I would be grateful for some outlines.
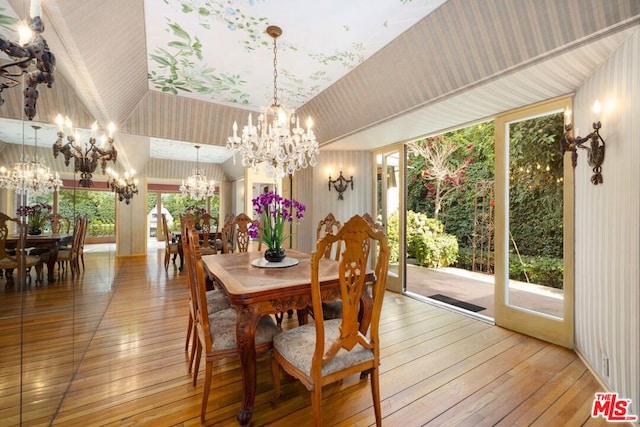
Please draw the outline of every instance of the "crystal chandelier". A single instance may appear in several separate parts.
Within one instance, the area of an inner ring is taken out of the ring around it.
[[[107,184],[110,189],[117,194],[120,202],[124,201],[128,204],[130,204],[130,200],[134,194],[138,194],[138,180],[134,178],[135,172],[136,171],[132,170],[125,172],[124,177],[120,177],[113,169],[107,167],[107,172],[110,177]]]
[[[262,108],[261,113],[257,119],[257,125],[253,125],[251,113],[249,116],[247,125],[243,127],[242,134],[238,137],[238,127],[235,121],[233,125],[233,136],[228,137],[226,148],[241,154],[243,166],[256,168],[259,163],[264,163],[264,169],[267,176],[280,180],[287,174],[291,175],[297,170],[316,165],[319,152],[319,147],[312,129],[312,122],[309,116],[306,125],[306,130],[300,127],[299,119],[293,110],[289,110],[278,104],[277,69],[277,49],[276,40],[283,32],[278,26],[268,26],[267,33],[273,38],[274,66],[274,85],[273,104]]]
[[[43,162],[39,161],[37,154],[37,132],[40,126],[32,125],[35,132],[35,151],[34,159],[30,161],[27,156],[24,162],[15,164],[13,171],[8,171],[4,167],[0,167],[0,187],[14,190],[19,194],[29,195],[34,196],[45,195],[59,189],[63,185],[58,173],[52,174],[49,169]]]
[[[44,24],[41,18],[41,9],[40,0],[31,0],[28,23],[20,29],[20,39],[18,43],[6,40],[0,36],[0,49],[13,60],[0,65],[0,105],[4,103],[1,93],[5,88],[11,88],[21,83],[17,78],[26,73],[25,88],[23,92],[24,96],[24,111],[28,120],[32,120],[36,113],[36,103],[38,96],[37,85],[45,82],[50,89],[54,81],[55,56],[49,49],[46,41],[42,35]],[[33,71],[28,71],[29,66],[35,59],[36,67]]]
[[[106,165],[108,161],[113,161],[114,165],[117,158],[117,151],[114,146],[113,132],[115,131],[114,123],[110,123],[108,127],[108,137],[103,134],[101,138],[101,144],[96,146],[96,133],[98,129],[98,125],[95,121],[91,128],[91,135],[87,144],[82,144],[79,140],[78,136],[71,134],[72,123],[69,118],[63,119],[59,113],[55,120],[58,127],[58,139],[53,145],[53,153],[56,158],[60,152],[65,156],[65,165],[68,166],[72,157],[74,160],[74,171],[81,174],[79,185],[86,188],[91,187],[93,183],[92,176],[96,169],[100,160],[103,174],[106,174]],[[67,143],[63,145],[64,131],[65,124],[68,130]]]
[[[206,176],[204,176],[203,171],[199,169],[199,151],[200,145],[195,145],[197,156],[196,169],[192,171],[192,175],[187,178],[186,183],[183,179],[182,184],[179,188],[182,194],[188,196],[192,199],[199,200],[211,196],[215,194],[215,186],[213,181],[208,182]]]

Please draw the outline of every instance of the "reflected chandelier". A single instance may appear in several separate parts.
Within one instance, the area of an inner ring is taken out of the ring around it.
[[[111,122],[108,127],[108,137],[103,134],[101,138],[101,142],[100,146],[96,146],[96,139],[95,135],[98,129],[98,125],[95,121],[91,128],[91,133],[88,144],[82,144],[79,140],[78,136],[71,134],[72,123],[69,118],[63,119],[59,113],[55,120],[58,127],[57,139],[53,146],[53,155],[57,158],[58,154],[63,153],[65,160],[65,165],[68,166],[72,157],[74,160],[74,172],[82,174],[78,184],[82,187],[88,188],[93,185],[92,176],[96,169],[100,160],[103,174],[106,174],[106,165],[108,161],[113,161],[114,165],[117,158],[117,151],[114,146],[113,132],[115,131],[115,125]],[[65,124],[68,130],[67,143],[63,145],[63,139],[65,136],[63,128]]]
[[[125,201],[126,204],[130,204],[130,199],[133,198],[134,194],[138,194],[138,180],[134,178],[135,170],[132,170],[125,172],[124,177],[120,177],[113,169],[107,167],[107,172],[110,176],[107,184],[111,191],[116,193],[120,202]]]
[[[319,147],[312,129],[312,122],[309,116],[306,125],[306,130],[300,127],[299,120],[294,111],[286,108],[278,104],[277,69],[277,47],[276,40],[283,32],[278,26],[268,26],[267,33],[273,38],[274,66],[274,87],[273,104],[262,108],[262,112],[258,117],[256,127],[252,122],[252,114],[249,115],[247,125],[243,127],[242,134],[238,136],[238,127],[235,121],[233,125],[233,136],[228,137],[226,148],[241,154],[243,166],[256,168],[259,163],[263,163],[266,176],[280,180],[287,174],[291,175],[296,171],[311,166],[316,166]]]
[[[208,182],[206,176],[204,176],[203,171],[199,169],[199,150],[200,146],[196,145],[197,160],[196,163],[196,169],[192,171],[193,175],[189,176],[186,181],[183,180],[179,189],[183,195],[187,195],[192,199],[198,200],[215,195],[215,186],[213,181]]]
[[[1,93],[4,89],[13,87],[21,83],[17,78],[26,73],[25,88],[23,92],[25,104],[24,111],[28,120],[32,120],[36,113],[36,103],[38,96],[37,85],[45,82],[50,89],[54,81],[55,55],[50,51],[46,41],[42,35],[44,24],[41,18],[41,9],[40,0],[31,0],[28,23],[20,29],[20,39],[18,43],[6,40],[0,36],[0,49],[13,60],[0,65],[0,105],[4,103]],[[36,70],[28,71],[29,65],[34,59],[36,63]]]
[[[37,153],[37,132],[40,126],[32,125],[35,132],[35,148],[34,159],[30,161],[27,155],[24,162],[16,163],[13,171],[7,171],[4,167],[0,167],[0,187],[14,190],[19,194],[26,194],[33,196],[45,195],[59,189],[63,185],[58,173],[52,174],[49,168],[44,165],[38,158]]]

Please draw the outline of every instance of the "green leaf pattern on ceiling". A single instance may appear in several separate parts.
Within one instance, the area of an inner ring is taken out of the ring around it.
[[[17,34],[16,30],[16,26],[20,19],[4,14],[4,8],[0,7],[0,34],[6,37],[10,35],[15,35]]]
[[[218,73],[202,61],[202,46],[199,39],[191,35],[177,23],[167,20],[167,31],[171,32],[175,39],[168,43],[167,48],[158,48],[149,55],[151,61],[155,62],[161,71],[151,71],[148,76],[155,88],[167,93],[177,94],[181,91],[210,95],[212,100],[245,105],[249,105],[249,94],[243,91],[242,87],[246,82],[238,75],[229,75]],[[199,26],[207,30],[212,28],[211,23],[222,22],[228,30],[246,34],[242,42],[244,49],[250,52],[260,48],[271,48],[272,40],[264,31],[268,18],[247,15],[239,8],[230,6],[230,2],[194,0],[163,0],[165,4],[178,4],[181,12],[187,15],[197,14]],[[321,68],[331,63],[338,63],[348,70],[352,69],[364,60],[362,43],[353,43],[349,50],[342,51],[309,53],[309,56],[317,62],[319,70],[312,73],[310,77],[311,83],[305,82],[289,70],[279,69],[279,75],[282,79],[279,87],[284,99],[307,99],[331,80]],[[280,49],[298,51],[297,47],[282,40],[278,45]],[[247,0],[248,7],[263,0]]]
[[[178,24],[167,19],[167,31],[172,33],[175,39],[169,42],[166,49],[158,48],[150,55],[150,59],[155,62],[160,70],[165,71],[162,74],[153,70],[149,73],[149,77],[155,88],[165,93],[177,94],[181,91],[215,95],[213,98],[225,102],[248,105],[248,94],[243,92],[240,87],[246,82],[237,75],[228,75],[224,73],[215,74],[215,70],[202,61],[202,45],[198,37],[193,37]]]

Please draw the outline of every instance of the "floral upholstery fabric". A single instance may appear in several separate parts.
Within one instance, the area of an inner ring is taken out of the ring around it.
[[[273,344],[277,351],[297,368],[310,375],[312,358],[315,349],[316,337],[315,326],[312,322],[299,327],[284,331],[274,337]],[[350,352],[344,349],[340,349],[336,356],[322,368],[322,375],[324,376],[349,366],[373,359],[373,352],[365,348],[358,344]],[[325,332],[325,350],[329,348],[332,342],[339,337],[339,331],[341,324],[341,319],[332,319],[324,322]]]
[[[225,293],[219,290],[211,290],[206,292],[207,308],[207,313],[212,313],[217,312],[230,307],[230,303]]]
[[[236,335],[237,313],[233,308],[227,308],[209,315],[210,330],[213,340],[213,344],[214,350],[222,350],[236,348]],[[259,322],[256,331],[255,341],[256,345],[272,341],[275,336],[281,332],[271,316],[263,316]]]

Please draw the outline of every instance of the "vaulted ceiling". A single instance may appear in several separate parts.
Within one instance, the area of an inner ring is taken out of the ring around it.
[[[400,141],[405,141],[490,117],[500,112],[574,92],[617,47],[640,25],[640,0],[380,0],[372,1],[229,0],[223,1],[201,0],[41,0],[46,29],[44,35],[57,58],[57,80],[53,89],[41,88],[36,121],[45,124],[43,138],[52,138],[54,117],[63,108],[79,125],[88,128],[93,118],[104,124],[113,121],[118,125],[120,150],[130,162],[153,158],[196,159],[192,144],[218,147],[200,160],[222,162],[230,156],[223,148],[234,121],[245,123],[249,111],[254,112],[271,101],[273,88],[273,42],[264,32],[268,25],[279,25],[284,33],[278,40],[278,82],[280,99],[303,117],[313,116],[315,132],[323,149],[366,150]],[[20,119],[19,96],[9,90],[2,93],[7,101],[0,109],[0,116]],[[0,5],[22,17],[29,8],[27,0],[0,0]]]

